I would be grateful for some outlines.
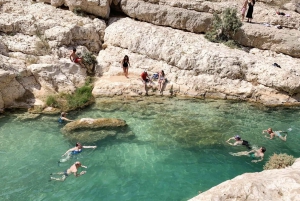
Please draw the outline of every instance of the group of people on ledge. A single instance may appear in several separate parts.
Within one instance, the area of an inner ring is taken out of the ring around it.
[[[231,155],[236,156],[248,156],[252,158],[252,159],[256,159],[258,160],[253,160],[250,162],[258,162],[263,160],[264,154],[266,150],[266,148],[264,147],[260,147],[259,149],[252,149],[251,147],[248,141],[241,139],[242,138],[238,135],[235,136],[230,138],[225,142],[233,146],[242,145],[246,146],[247,148],[253,150],[248,151],[244,151],[236,153],[234,153],[230,152]],[[272,128],[268,128],[267,130],[263,130],[262,133],[262,134],[266,133],[270,135],[268,138],[268,136],[264,136],[267,138],[272,139],[277,136],[277,138],[278,136],[281,140],[286,141],[287,137],[287,133],[284,137],[279,133],[282,133],[286,131],[273,131]],[[235,140],[234,143],[233,143],[229,141]]]

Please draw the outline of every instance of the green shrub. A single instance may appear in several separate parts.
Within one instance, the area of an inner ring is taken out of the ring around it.
[[[221,17],[218,14],[214,13],[213,18],[212,24],[211,25],[211,29],[205,34],[205,38],[213,42],[225,42],[232,39],[233,36],[238,29],[242,26],[242,22],[240,20],[237,16],[237,10],[233,8],[227,8],[222,12]]]
[[[93,89],[92,80],[90,77],[88,77],[84,86],[77,88],[73,94],[60,93],[56,95],[51,95],[47,97],[46,101],[46,105],[49,106],[58,108],[62,110],[66,111],[78,108],[84,106],[88,103],[92,101],[93,101],[92,90]]]
[[[91,93],[93,88],[92,85],[86,85],[82,87],[77,89],[76,90],[74,94],[68,94],[66,97],[68,104],[68,109],[74,109],[80,107],[84,105],[92,99],[92,93]]]
[[[290,166],[294,163],[295,159],[293,156],[285,154],[273,154],[269,159],[267,163],[263,166],[264,170],[279,169],[281,169]]]
[[[51,95],[47,97],[46,101],[46,105],[52,107],[58,107],[59,106],[55,96]]]
[[[88,66],[92,65],[96,65],[97,63],[96,57],[91,53],[90,52],[86,52],[85,54],[84,52],[83,59],[83,63],[86,65],[90,65]]]

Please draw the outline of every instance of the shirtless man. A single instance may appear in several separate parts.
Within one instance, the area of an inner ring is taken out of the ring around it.
[[[255,162],[255,163],[263,160],[264,154],[264,153],[266,150],[266,148],[264,147],[262,147],[256,150],[246,151],[234,153],[230,153],[231,155],[236,156],[248,156],[254,159],[255,158],[259,158],[261,159],[253,160],[250,162]]]
[[[73,50],[71,54],[70,55],[70,60],[75,63],[78,63],[81,67],[85,68],[85,67],[82,62],[82,58],[79,57],[76,53],[76,48],[73,48]]]
[[[263,134],[266,132],[267,133],[271,136],[269,137],[268,137],[265,135],[266,138],[272,139],[276,136],[278,136],[281,140],[286,141],[287,137],[287,133],[283,138],[280,133],[285,132],[283,131],[273,131],[272,128],[268,128],[267,130],[263,130],[262,133]]]
[[[229,138],[226,142],[231,145],[233,146],[242,145],[246,146],[248,149],[252,149],[251,148],[248,142],[249,141],[244,140],[243,141],[239,135],[234,136],[236,137]],[[233,143],[230,142],[230,140],[235,140],[235,142]]]
[[[86,171],[82,171],[78,174],[77,172],[79,167],[87,168],[87,167],[82,165],[78,160],[77,162],[76,162],[68,169],[63,172],[53,173],[49,174],[51,175],[55,175],[54,174],[58,175],[62,175],[62,177],[60,178],[50,177],[50,180],[63,181],[69,176],[69,175],[74,174],[74,176],[78,177],[86,173]]]

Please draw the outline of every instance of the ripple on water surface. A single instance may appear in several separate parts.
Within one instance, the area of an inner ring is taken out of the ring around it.
[[[245,151],[245,147],[231,147],[224,142],[229,138],[238,134],[255,146],[263,146],[267,147],[266,158],[275,153],[287,153],[299,157],[298,145],[299,141],[299,108],[283,108],[271,109],[253,106],[245,103],[221,101],[184,100],[162,98],[150,101],[143,99],[137,101],[101,99],[93,106],[81,111],[70,112],[69,117],[74,119],[90,117],[95,118],[107,117],[124,119],[136,137],[130,140],[116,140],[112,139],[94,143],[98,148],[94,150],[86,149],[79,155],[64,163],[57,163],[63,153],[74,145],[60,133],[61,126],[57,123],[57,116],[40,116],[34,119],[25,120],[18,118],[18,114],[8,114],[0,119],[0,160],[2,168],[0,175],[2,179],[0,186],[0,200],[142,200],[186,200],[196,195],[200,191],[204,191],[222,182],[245,172],[252,172],[261,171],[264,163],[251,163],[249,157],[232,157],[229,152]],[[88,166],[87,172],[84,176],[77,178],[70,176],[63,182],[48,181],[50,173],[66,170],[75,160],[80,160],[83,164]],[[269,140],[261,134],[262,130],[272,126],[276,130],[283,130],[288,132],[288,142],[283,142],[279,139]]]

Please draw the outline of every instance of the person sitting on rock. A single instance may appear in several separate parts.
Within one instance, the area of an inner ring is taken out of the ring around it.
[[[77,154],[81,153],[83,148],[92,148],[94,149],[98,147],[96,146],[82,146],[78,141],[75,146],[75,147],[72,148],[66,151],[62,156],[62,157],[66,156],[66,158],[61,159],[60,158],[59,163],[61,162],[65,162],[69,160],[73,155],[77,155]]]
[[[50,181],[53,180],[60,181],[64,181],[69,175],[73,174],[77,177],[82,175],[86,173],[86,171],[81,171],[78,175],[77,171],[78,173],[78,168],[83,167],[83,168],[87,168],[87,167],[83,165],[78,161],[76,162],[68,169],[63,172],[53,173],[49,174],[52,175],[62,175],[62,177],[61,178],[51,177],[50,176]]]
[[[70,121],[68,122],[74,121],[69,119],[66,117],[66,114],[69,114],[65,112],[62,112],[61,115],[58,120],[59,123],[64,123],[66,121]]]
[[[73,50],[70,55],[70,60],[75,63],[77,63],[82,67],[84,68],[85,67],[82,62],[82,58],[79,57],[76,53],[76,48],[73,48]]]
[[[260,147],[260,148],[256,150],[246,151],[234,153],[230,152],[231,155],[236,156],[248,156],[254,159],[257,158],[261,158],[257,160],[253,160],[250,162],[255,162],[255,163],[263,160],[264,154],[264,153],[266,150],[266,148],[264,147]]]
[[[233,137],[228,139],[226,142],[231,145],[233,146],[242,145],[246,146],[248,149],[252,149],[251,148],[248,141],[244,140],[243,141],[239,135],[237,135]],[[230,142],[230,140],[235,140],[235,142],[233,143]]]
[[[162,89],[166,80],[164,71],[162,69],[159,73],[158,84],[159,82],[159,89],[160,93],[162,93]]]

